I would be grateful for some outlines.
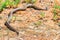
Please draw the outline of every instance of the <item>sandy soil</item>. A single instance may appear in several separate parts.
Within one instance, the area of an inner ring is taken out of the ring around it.
[[[56,21],[52,20],[54,15],[53,10],[55,9],[53,7],[55,3],[59,5],[60,5],[59,1],[58,3],[59,0],[53,1],[55,0],[44,0],[40,1],[42,0],[37,0],[35,4],[33,4],[41,8],[46,8],[46,7],[49,9],[45,10],[36,10],[32,8],[28,8],[24,11],[18,11],[14,14],[13,15],[12,19],[10,23],[11,26],[16,29],[19,33],[19,35],[18,35],[14,32],[8,29],[4,24],[7,20],[8,16],[8,15],[13,8],[4,9],[1,13],[0,11],[0,40],[60,40],[60,25],[59,27],[60,24],[58,24],[60,21],[60,20],[54,20]],[[23,0],[18,4],[17,8],[18,7],[22,7],[26,4],[21,2],[23,1]],[[58,18],[60,18],[59,14],[58,16],[57,14]],[[57,11],[60,11],[60,10],[57,9]],[[57,13],[60,14],[60,12]],[[40,14],[43,13],[45,14]],[[42,15],[43,15],[43,16],[42,17]]]

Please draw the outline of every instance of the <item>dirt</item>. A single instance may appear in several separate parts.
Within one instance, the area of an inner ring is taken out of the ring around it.
[[[14,32],[8,29],[4,24],[7,20],[8,19],[8,15],[11,11],[13,8],[4,9],[1,13],[0,11],[0,40],[60,40],[60,25],[59,27],[60,23],[58,26],[58,24],[60,21],[60,20],[52,20],[54,15],[53,10],[55,9],[53,8],[55,3],[59,5],[60,5],[59,1],[60,2],[59,0],[37,0],[35,4],[34,2],[34,5],[39,7],[40,8],[46,8],[47,6],[47,10],[36,10],[33,8],[28,8],[24,11],[18,11],[14,14],[13,15],[13,16],[11,20],[10,25],[19,32],[19,35],[18,35]],[[22,3],[23,0],[18,4],[17,8],[18,7],[25,7],[23,6],[27,3]],[[42,11],[44,14],[43,13],[44,16],[41,15]],[[56,15],[58,16],[59,19],[60,17],[60,16]],[[57,13],[60,14],[60,12]],[[56,1],[57,1],[57,2],[56,3]],[[60,10],[59,9],[59,11],[60,11]],[[14,18],[13,19],[13,17],[14,17]]]

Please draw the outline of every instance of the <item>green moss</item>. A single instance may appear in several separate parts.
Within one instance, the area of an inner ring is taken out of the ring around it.
[[[42,22],[41,21],[37,21],[36,23],[35,21],[35,25],[37,25],[37,26],[42,24]]]
[[[38,0],[33,0],[30,2],[34,3]]]
[[[56,4],[54,6],[55,9],[59,9],[60,11],[60,6]]]
[[[16,0],[13,2],[17,5],[20,1],[21,0]]]
[[[60,22],[58,22],[58,26],[60,27]]]
[[[34,3],[38,0],[25,0],[27,4],[28,3]]]
[[[0,11],[4,9],[3,8],[7,7],[6,6],[6,2],[3,2],[0,6]]]
[[[13,5],[12,6],[16,5],[21,1],[19,0],[13,0],[15,1],[11,0],[5,0],[4,2],[0,1],[0,12],[2,10],[9,5],[9,6]]]
[[[16,16],[12,16],[12,19],[16,19]]]
[[[55,8],[53,11],[54,15],[53,18],[55,21],[58,17],[57,16],[57,12]]]
[[[1,15],[0,18],[1,19],[2,19]]]
[[[57,13],[56,9],[53,10],[54,16],[58,14]]]
[[[40,13],[40,14],[42,18],[45,17],[45,13],[43,12]]]
[[[57,15],[52,18],[55,20],[58,18]]]

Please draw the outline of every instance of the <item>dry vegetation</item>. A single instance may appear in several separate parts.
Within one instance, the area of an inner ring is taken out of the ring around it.
[[[4,0],[2,1],[0,0],[0,40],[60,40],[60,0]],[[35,5],[32,7],[28,7],[29,4]],[[8,23],[6,26],[5,23],[8,22]],[[12,27],[12,28],[8,28],[8,26],[11,27]],[[17,31],[19,33],[17,36]],[[11,29],[13,28],[13,30]]]

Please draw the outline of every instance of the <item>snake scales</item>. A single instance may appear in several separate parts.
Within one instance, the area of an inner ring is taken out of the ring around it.
[[[8,14],[8,19],[5,23],[5,24],[9,30],[10,30],[17,33],[18,36],[19,32],[10,25],[10,21],[14,13],[15,12],[19,10],[19,11],[23,11],[27,9],[28,8],[32,8],[36,10],[47,10],[47,8],[43,9],[36,6],[32,4],[28,4],[24,6],[26,7],[22,8],[22,7],[14,9]]]

